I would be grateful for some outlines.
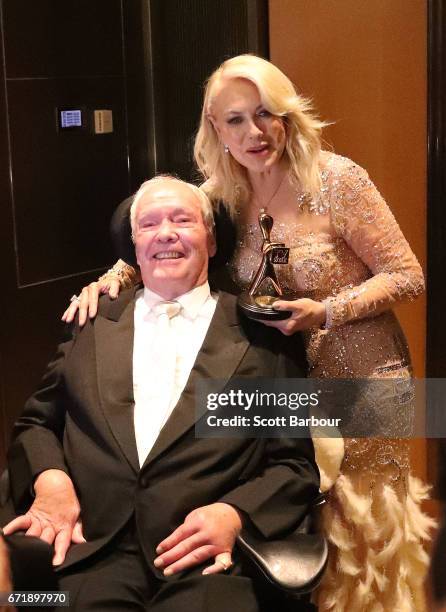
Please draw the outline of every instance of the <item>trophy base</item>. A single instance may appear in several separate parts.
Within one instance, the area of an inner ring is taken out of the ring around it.
[[[254,320],[265,321],[269,320],[273,321],[284,320],[290,317],[292,311],[279,311],[272,308],[272,304],[279,300],[292,300],[296,299],[296,295],[285,294],[281,296],[257,295],[252,296],[245,290],[238,298],[237,302],[239,307],[247,317]]]

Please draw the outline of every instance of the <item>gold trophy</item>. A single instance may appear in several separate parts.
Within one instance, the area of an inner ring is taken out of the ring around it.
[[[274,268],[274,264],[288,264],[289,250],[284,243],[271,242],[270,236],[273,225],[273,218],[262,209],[259,214],[258,222],[263,236],[262,253],[262,260],[256,274],[247,291],[243,292],[238,299],[238,305],[247,317],[257,320],[281,320],[289,318],[290,311],[280,311],[272,309],[272,304],[279,299],[292,300],[298,297],[294,294],[284,294],[279,282]],[[273,288],[273,295],[262,293],[261,288],[263,284],[268,278]]]

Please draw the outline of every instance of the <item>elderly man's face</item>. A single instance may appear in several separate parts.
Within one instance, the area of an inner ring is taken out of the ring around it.
[[[146,190],[137,207],[135,219],[135,250],[144,285],[167,300],[175,298],[204,283],[207,279],[208,259],[215,254],[215,242],[204,223],[199,201],[187,186],[166,181]]]

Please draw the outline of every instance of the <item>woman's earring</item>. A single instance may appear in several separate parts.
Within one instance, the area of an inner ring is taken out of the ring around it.
[[[224,146],[224,151],[227,155],[229,152],[229,147],[226,143]]]

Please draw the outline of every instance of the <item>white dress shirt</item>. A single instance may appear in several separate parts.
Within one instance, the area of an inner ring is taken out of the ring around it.
[[[135,434],[140,467],[152,448],[163,426],[172,412],[185,386],[208,329],[215,310],[217,299],[210,291],[208,282],[175,299],[181,306],[180,312],[170,320],[169,338],[164,342],[159,339],[161,323],[154,311],[154,307],[165,299],[146,288],[137,292],[134,314],[133,383],[135,404],[134,411]],[[166,380],[166,372],[171,372],[174,367],[175,375]],[[166,360],[173,359],[170,367],[166,367]]]

